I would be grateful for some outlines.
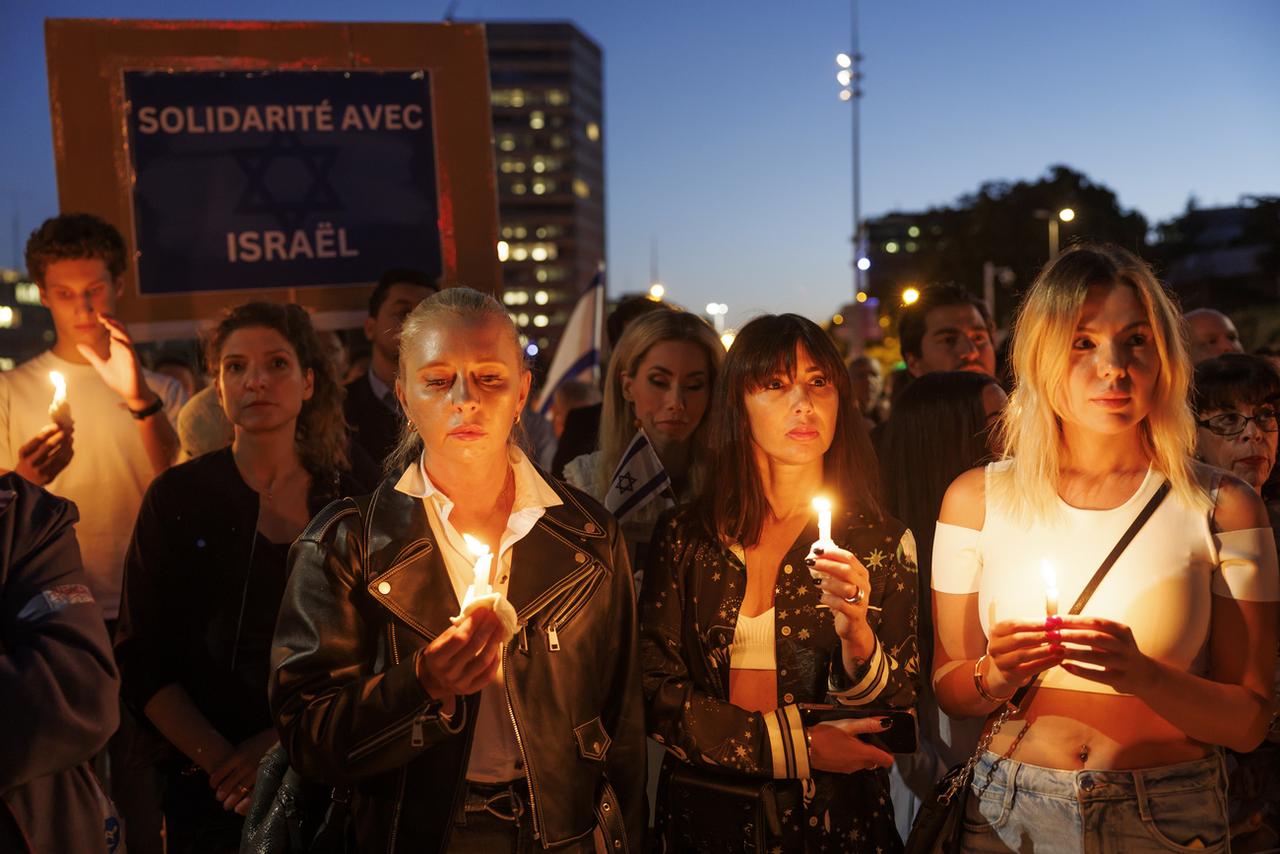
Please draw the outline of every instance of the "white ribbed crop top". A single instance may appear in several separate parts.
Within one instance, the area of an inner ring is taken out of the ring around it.
[[[1167,497],[1115,563],[1082,612],[1129,625],[1141,651],[1159,661],[1204,676],[1213,594],[1248,601],[1280,601],[1280,584],[1274,535],[1269,527],[1214,534],[1207,512],[1186,505],[1174,493]],[[978,594],[979,616],[984,633],[1003,619],[1040,620],[1045,613],[1045,589],[1040,562],[1048,560],[1056,572],[1061,614],[1067,612],[1098,567],[1165,478],[1150,468],[1140,488],[1123,504],[1110,510],[1079,510],[1060,500],[1060,518],[1027,526],[987,501],[982,531],[938,522],[932,564],[932,588],[939,593]],[[1046,672],[1042,684],[1047,687],[1108,694],[1119,693],[1109,687],[1054,668]],[[986,466],[988,486],[993,472],[1012,463],[1006,460]],[[1216,494],[1216,476],[1210,490]]]
[[[730,665],[732,669],[761,670],[774,670],[776,666],[775,629],[775,609],[771,608],[751,618],[739,612],[735,628],[734,637],[730,647]]]

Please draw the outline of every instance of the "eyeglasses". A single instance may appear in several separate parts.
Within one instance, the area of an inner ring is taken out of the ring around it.
[[[1250,421],[1254,422],[1260,430],[1267,432],[1276,432],[1278,428],[1277,417],[1277,410],[1270,408],[1258,408],[1253,416],[1246,416],[1237,412],[1225,412],[1203,420],[1196,420],[1198,425],[1204,427],[1219,436],[1230,437],[1240,434]]]

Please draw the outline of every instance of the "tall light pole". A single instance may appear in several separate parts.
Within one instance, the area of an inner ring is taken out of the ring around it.
[[[1047,210],[1038,210],[1034,212],[1034,216],[1039,219],[1045,219],[1048,223],[1049,259],[1051,261],[1056,258],[1059,253],[1059,222],[1072,222],[1075,217],[1075,211],[1068,207],[1061,209],[1055,213]]]
[[[835,60],[839,69],[836,76],[841,89],[839,96],[842,101],[850,102],[852,121],[852,204],[853,226],[852,242],[853,246],[853,298],[866,290],[866,269],[869,265],[861,263],[865,256],[864,231],[860,208],[860,112],[859,103],[863,93],[861,86],[863,75],[861,71],[862,55],[859,50],[858,25],[858,0],[851,0],[851,53],[840,53]]]

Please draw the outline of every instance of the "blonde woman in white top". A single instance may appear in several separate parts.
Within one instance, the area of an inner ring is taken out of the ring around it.
[[[1028,292],[1015,329],[1013,360],[1018,383],[1003,419],[1006,460],[958,477],[943,500],[934,551],[935,689],[941,708],[952,716],[992,716],[1017,689],[1044,674],[1024,711],[1001,729],[976,767],[965,816],[965,851],[1227,850],[1228,845],[1221,746],[1247,751],[1261,742],[1272,713],[1277,601],[1280,597],[1274,544],[1261,500],[1240,480],[1192,461],[1196,429],[1186,402],[1190,368],[1177,311],[1142,260],[1116,247],[1080,246],[1051,261]],[[1079,617],[1063,616],[1061,630],[1048,628],[1042,560],[1054,566],[1064,614],[1141,508],[1166,480],[1172,491],[1117,561]]]

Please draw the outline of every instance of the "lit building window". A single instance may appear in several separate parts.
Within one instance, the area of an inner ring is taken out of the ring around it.
[[[538,269],[535,273],[535,279],[540,283],[546,283],[548,280],[548,271],[545,269]]]
[[[560,150],[565,149],[569,146],[568,138],[562,134],[553,134],[550,141],[552,149]]]
[[[545,115],[543,111],[535,110],[530,113],[529,127],[534,130],[542,130],[546,125]]]
[[[509,239],[514,236],[514,231],[512,227],[508,226],[503,226],[500,231],[500,234],[503,239]]]
[[[534,302],[539,305],[546,305],[549,300],[549,294],[543,290],[535,291],[534,298]]]
[[[516,320],[517,325],[522,326],[528,326],[529,322],[529,315],[526,313],[520,312],[517,317]]]
[[[523,226],[514,226],[514,236],[519,239],[523,239],[527,237],[527,229]]]
[[[33,282],[19,282],[14,287],[15,299],[19,304],[34,305],[40,305],[40,297],[39,286]]]
[[[583,199],[589,198],[591,194],[589,185],[584,179],[574,179],[573,184],[573,191],[576,196]]]
[[[512,195],[524,195],[527,191],[527,186],[523,183],[516,183],[511,186]]]
[[[885,244],[885,251],[890,254],[896,254],[899,250],[899,244],[893,241],[890,241]]]
[[[530,251],[530,256],[534,261],[539,262],[546,261],[548,254],[546,249],[540,246],[536,246]]]
[[[539,314],[534,316],[533,321],[534,326],[539,328],[548,326],[549,321],[548,317],[545,315]]]
[[[550,89],[546,91],[546,100],[549,105],[556,106],[563,106],[568,104],[570,100],[569,93],[563,90],[557,89]]]
[[[20,325],[20,316],[15,308],[8,306],[0,306],[0,328],[14,328]]]
[[[916,252],[918,248],[918,244],[914,241],[909,241],[905,244],[905,248],[908,253],[912,253]]]
[[[541,195],[547,192],[548,184],[542,181],[535,181],[532,185],[532,190],[535,195]]]
[[[498,139],[498,147],[503,151],[514,151],[516,147],[516,140],[512,134],[501,134]]]
[[[8,371],[12,370],[16,367],[16,363],[14,359],[7,357],[0,357],[0,371]]]
[[[908,230],[908,236],[914,238],[920,236],[920,230],[918,226],[911,226]]]
[[[601,134],[599,125],[595,122],[588,122],[586,126],[586,134],[588,139],[593,142],[599,141]]]
[[[510,255],[509,246],[508,242],[504,240],[500,240],[497,244],[497,256],[500,262],[504,262],[507,261]]]
[[[511,251],[511,256],[514,261],[525,261],[528,257],[528,250],[522,245],[516,245]]]

